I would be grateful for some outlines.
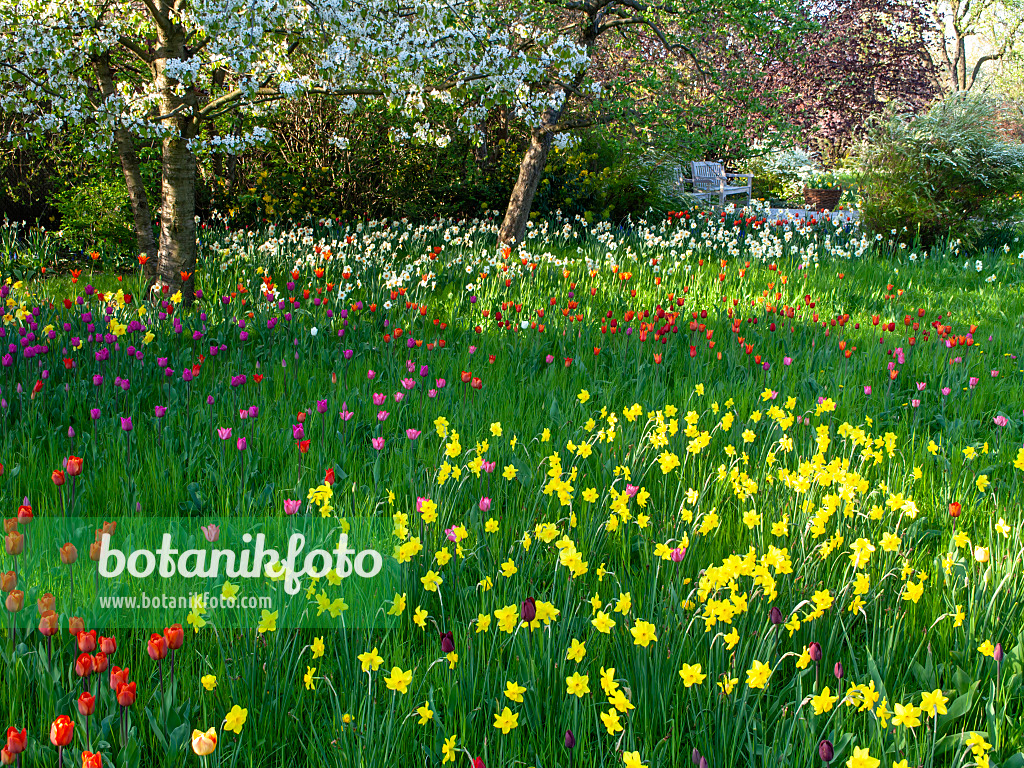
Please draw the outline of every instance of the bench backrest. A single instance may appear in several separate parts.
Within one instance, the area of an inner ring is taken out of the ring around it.
[[[700,161],[692,161],[691,166],[693,184],[695,188],[708,190],[713,189],[718,189],[725,178],[724,166],[720,162]]]

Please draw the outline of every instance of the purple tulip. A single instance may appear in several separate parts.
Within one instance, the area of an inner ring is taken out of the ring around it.
[[[245,436],[238,439],[236,444],[239,451],[246,451],[247,443]]]
[[[122,431],[129,432],[133,430],[133,426],[131,417],[121,417],[120,419]]]

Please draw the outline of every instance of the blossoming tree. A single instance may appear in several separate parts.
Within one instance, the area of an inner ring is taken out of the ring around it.
[[[586,49],[556,32],[533,27],[529,12],[518,14],[511,24],[480,0],[327,0],[314,4],[296,0],[130,0],[114,3],[97,0],[61,4],[50,0],[0,0],[0,109],[18,113],[30,128],[41,133],[83,123],[93,128],[90,149],[101,151],[116,146],[128,188],[139,248],[150,284],[192,300],[197,251],[195,212],[196,161],[206,152],[235,152],[266,137],[251,121],[240,137],[210,135],[210,122],[230,112],[244,120],[255,118],[283,100],[306,92],[342,95],[353,109],[358,98],[387,100],[414,114],[422,111],[429,98],[466,98],[473,106],[462,113],[469,131],[489,106],[513,97],[522,108],[540,110],[550,97],[550,87],[534,92],[531,82],[572,82],[586,61]],[[151,214],[135,148],[140,137],[162,141],[158,239],[154,238]],[[431,127],[424,123],[420,132],[430,136]]]

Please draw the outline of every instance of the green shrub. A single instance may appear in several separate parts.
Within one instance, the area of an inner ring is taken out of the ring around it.
[[[869,124],[866,134],[856,151],[861,186],[863,223],[873,232],[889,234],[893,231],[905,241],[917,238],[926,246],[947,238],[960,238],[967,244],[975,244],[986,229],[1020,211],[1022,202],[1014,195],[1024,188],[1024,145],[1007,141],[999,134],[994,103],[980,94],[952,95],[921,115],[891,112]]]

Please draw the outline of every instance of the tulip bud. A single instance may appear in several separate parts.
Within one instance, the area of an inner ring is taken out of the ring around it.
[[[24,593],[19,590],[12,590],[7,596],[5,602],[7,610],[12,613],[18,613],[24,608]]]
[[[527,623],[532,622],[536,616],[536,600],[532,597],[528,597],[521,605],[521,620]]]
[[[477,757],[473,759],[472,768],[486,768],[485,764],[482,757]]]
[[[808,647],[808,652],[811,659],[816,662],[822,660],[822,650],[820,644],[817,642],[812,642]]]
[[[168,646],[166,639],[159,634],[153,633],[147,644],[147,652],[153,660],[159,661],[163,659],[167,656]]]
[[[15,531],[5,536],[5,550],[9,556],[16,557],[23,553],[24,549],[24,535],[17,531]]]
[[[9,727],[7,731],[7,741],[6,750],[11,754],[16,756],[24,752],[27,747],[27,729],[23,728],[19,733],[14,727]]]
[[[180,624],[176,624],[171,627],[164,630],[164,636],[168,650],[178,650],[183,646],[184,638],[183,628]]]
[[[72,565],[77,561],[78,555],[77,549],[72,543],[67,543],[60,548],[60,558],[62,563],[66,565]]]
[[[94,562],[99,562],[102,550],[102,545],[98,541],[91,544],[89,550],[90,559]]]
[[[843,676],[844,672],[843,666],[841,662],[836,662],[834,669],[834,674],[836,678],[841,680]]]
[[[40,616],[39,625],[39,631],[43,636],[52,637],[59,633],[59,619],[57,615],[53,610],[43,612]]]
[[[780,610],[776,606],[772,606],[770,610],[769,617],[772,625],[779,625],[783,623],[783,617]]]
[[[77,642],[78,648],[81,653],[93,653],[96,649],[96,630],[91,630],[87,632],[83,631],[77,634]]]
[[[126,707],[134,704],[137,696],[137,687],[135,682],[119,685],[116,696],[119,706]]]
[[[819,752],[819,756],[826,765],[831,762],[834,756],[834,748],[832,743],[828,739],[823,739],[819,744],[818,750]]]
[[[573,733],[572,733],[571,729],[567,729],[565,733],[564,740],[565,748],[570,750],[574,748],[576,744],[576,740]]]
[[[701,757],[699,750],[695,746],[691,753],[691,761],[694,765],[698,765]]]
[[[95,699],[89,692],[83,692],[78,699],[78,710],[83,717],[91,716],[95,710]]]
[[[88,653],[81,653],[75,661],[75,674],[80,677],[86,677],[92,674],[93,670],[93,659]]]
[[[48,612],[55,611],[56,605],[56,598],[50,593],[46,593],[37,599],[37,610],[40,616]]]
[[[8,593],[14,590],[17,585],[17,576],[14,571],[11,571],[0,574],[0,590]]]
[[[708,768],[708,763],[707,759],[703,756],[701,756],[698,766],[698,768]]]
[[[206,756],[211,754],[215,751],[217,744],[217,733],[215,728],[211,728],[204,733],[198,730],[193,731],[191,742],[192,748],[195,753],[200,756]]]
[[[994,660],[998,663],[1002,662],[1004,658],[1004,652],[1003,647],[1001,643],[997,643],[994,650],[993,655]]]

